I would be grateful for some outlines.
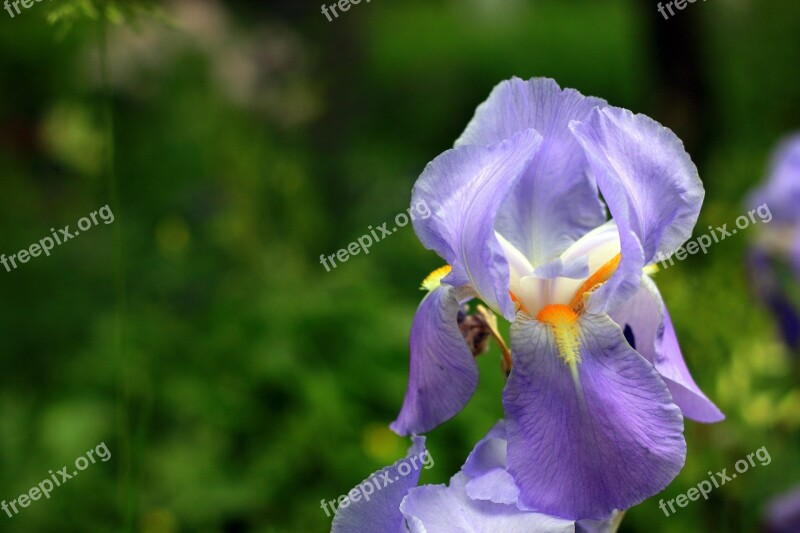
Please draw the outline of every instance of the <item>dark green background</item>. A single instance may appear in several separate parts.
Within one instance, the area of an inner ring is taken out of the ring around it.
[[[683,137],[708,190],[698,229],[735,221],[745,193],[763,178],[770,149],[780,137],[800,126],[800,5],[790,0],[696,2],[666,21],[651,1],[381,0],[359,4],[330,24],[314,1],[168,2],[166,24],[146,17],[112,26],[107,33],[110,86],[105,99],[99,68],[100,23],[79,19],[68,33],[45,20],[58,3],[40,2],[13,19],[0,10],[0,253],[11,254],[108,203],[116,218],[10,273],[0,270],[0,499],[11,500],[104,441],[113,459],[93,466],[14,518],[0,514],[1,531],[218,531],[311,532],[330,528],[319,502],[343,494],[373,471],[399,458],[409,443],[387,430],[401,405],[406,385],[409,327],[420,296],[419,282],[442,261],[419,244],[410,226],[328,273],[319,263],[319,254],[331,254],[408,207],[412,185],[426,163],[452,144],[481,102],[503,78],[544,76],[659,120]],[[788,354],[777,340],[774,322],[750,292],[742,259],[755,227],[657,275],[693,376],[729,418],[713,427],[687,421],[688,458],[685,469],[663,494],[630,510],[621,531],[754,531],[765,502],[800,480],[800,393]],[[464,412],[429,435],[435,465],[422,480],[443,483],[460,467],[473,445],[501,415],[499,355],[496,349],[481,359],[481,388]],[[773,459],[667,519],[657,507],[658,497],[672,498],[764,445]],[[116,178],[110,178],[102,155],[107,140],[104,101],[113,109]]]

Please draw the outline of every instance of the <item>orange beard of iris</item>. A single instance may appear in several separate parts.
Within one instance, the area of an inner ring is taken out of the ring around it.
[[[537,314],[536,319],[543,323],[549,325],[554,335],[559,355],[564,362],[571,366],[581,362],[578,320],[578,313],[569,306],[562,304],[551,304],[546,306]]]

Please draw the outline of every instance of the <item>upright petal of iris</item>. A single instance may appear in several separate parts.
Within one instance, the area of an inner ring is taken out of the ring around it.
[[[586,159],[569,128],[570,121],[586,119],[594,107],[607,105],[603,99],[584,96],[573,89],[562,89],[551,79],[539,78],[526,81],[514,78],[497,86],[486,101],[478,107],[475,116],[455,145],[487,145],[499,142],[527,128],[532,128],[542,135],[542,144],[498,214],[496,229],[534,265],[544,264],[555,258],[583,234],[605,222],[605,210],[599,199],[595,182],[586,174]]]
[[[415,220],[415,230],[424,244],[439,253],[451,266],[440,288],[433,290],[419,306],[412,328],[410,348],[411,370],[407,392],[401,412],[391,429],[402,435],[423,433],[430,430],[458,413],[471,397],[477,385],[477,367],[457,325],[458,299],[468,299],[468,294],[479,294],[486,303],[513,317],[515,309],[508,292],[509,265],[493,228],[497,210],[537,150],[541,138],[534,130],[524,130],[508,140],[486,147],[465,146],[446,152],[429,164],[413,190],[413,203],[424,201],[431,209],[432,217]]]
[[[444,279],[445,283],[458,287],[468,285],[491,307],[499,310],[507,318],[513,318],[515,310],[508,293],[508,263],[501,245],[495,234],[494,225],[502,203],[522,176],[529,162],[535,155],[541,142],[541,136],[533,129],[526,129],[505,140],[486,146],[463,146],[447,151],[429,164],[412,190],[412,203],[416,205],[424,201],[433,213],[431,217],[415,219],[414,226],[417,235],[426,247],[435,251],[452,267],[452,272]]]
[[[573,123],[571,128],[587,155],[593,173],[619,230],[621,246],[621,261],[615,274],[593,299],[593,312],[605,312],[619,305],[637,291],[644,266],[658,259],[671,256],[691,235],[697,220],[704,196],[704,190],[695,166],[685,151],[682,143],[673,132],[644,115],[636,115],[625,109],[608,107],[595,109],[586,121]]]

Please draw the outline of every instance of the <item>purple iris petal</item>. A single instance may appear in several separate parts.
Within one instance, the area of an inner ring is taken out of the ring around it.
[[[528,258],[535,267],[553,259],[582,235],[605,221],[605,210],[600,201],[595,182],[586,176],[587,160],[569,129],[570,120],[584,120],[595,106],[606,106],[605,100],[584,96],[572,89],[562,89],[551,79],[537,78],[526,81],[516,78],[498,84],[485,102],[478,107],[475,116],[455,145],[487,145],[496,143],[528,128],[533,128],[543,136],[542,144],[536,155],[530,162],[524,175],[502,207],[497,220],[496,229]]]
[[[400,466],[413,457],[419,458],[425,452],[425,437],[413,437],[411,446],[406,457],[370,476],[350,492],[355,497],[337,509],[333,522],[331,533],[373,533],[377,532],[394,533],[404,533],[408,531],[405,525],[405,519],[400,509],[400,504],[411,488],[417,486],[420,473],[418,468],[403,468],[405,475],[401,475]],[[373,491],[367,489],[366,484],[372,485]],[[392,479],[392,483],[386,484],[385,479]],[[364,495],[370,491],[368,500]],[[365,487],[362,491],[358,492],[359,487]],[[381,490],[375,490],[376,485]],[[356,493],[360,494],[357,498]]]
[[[442,285],[425,296],[418,309],[412,325],[410,340],[410,372],[406,396],[398,418],[391,425],[391,429],[401,435],[425,433],[457,414],[473,395],[478,383],[478,368],[473,356],[458,326],[457,319],[460,307],[456,289],[447,285]]]
[[[669,315],[665,308],[664,321],[664,335],[659,344],[657,340],[655,366],[667,384],[673,397],[673,401],[680,406],[684,415],[699,422],[710,423],[719,422],[725,418],[724,414],[707,398],[695,383],[682,357],[676,334]]]
[[[507,471],[507,437],[505,420],[500,420],[490,431],[475,447],[461,471],[470,479],[466,484],[467,495],[473,500],[487,500],[497,503],[516,504],[518,509],[527,510],[518,500],[519,490],[511,475]],[[607,518],[599,520],[581,520],[576,523],[576,531],[582,533],[612,533],[616,530],[614,526],[617,512]]]
[[[439,485],[418,487],[411,490],[406,498],[402,503],[401,508],[408,520],[408,524],[412,533],[458,532],[463,533],[533,533],[537,532],[558,533],[574,532],[574,521],[520,510],[514,506],[470,499],[466,492],[467,475],[459,473],[452,478],[449,486]]]
[[[670,317],[659,291],[651,279],[643,276],[639,291],[619,308],[610,313],[611,318],[621,327],[629,326],[636,341],[635,349],[650,362],[654,364],[669,389],[674,401],[681,409],[684,416],[702,422],[708,423],[721,421],[724,417],[720,410],[708,399],[695,383],[684,361]]]
[[[421,454],[426,453],[423,437],[413,437],[413,445],[405,458],[377,472],[349,493],[362,495],[338,510],[334,519],[332,533],[364,533],[369,532],[414,533],[460,532],[465,533],[515,532],[522,533],[546,533],[579,531],[583,533],[611,533],[614,529],[616,512],[603,519],[574,521],[525,509],[516,498],[501,502],[509,488],[507,484],[515,485],[513,479],[505,470],[507,438],[505,423],[501,420],[475,447],[461,471],[452,478],[448,487],[443,485],[414,487],[419,475],[418,468],[403,467],[402,463],[413,465],[426,462]],[[475,484],[485,490],[491,490],[490,480],[499,478],[500,471],[507,475],[498,491],[488,493],[486,497],[476,498],[470,494],[470,485]],[[365,484],[383,487],[378,490],[366,490]],[[387,484],[386,479],[395,480]]]
[[[621,246],[621,262],[614,276],[594,294],[588,309],[593,312],[603,312],[616,307],[638,290],[642,267],[657,258],[669,256],[690,237],[705,194],[695,166],[686,152],[681,141],[671,131],[644,115],[636,115],[621,108],[607,107],[594,110],[586,121],[572,123],[571,128],[586,153],[601,192],[619,229]]]
[[[627,344],[619,327],[608,316],[584,315],[578,321],[581,362],[576,365],[577,380],[560,356],[550,327],[542,322],[520,318],[511,327],[511,341],[514,363],[504,394],[503,401],[507,417],[509,469],[521,490],[521,503],[549,514],[571,518],[604,519],[616,509],[626,509],[662,490],[673,480],[683,466],[686,448],[683,436],[683,419],[666,386],[652,365]]]
[[[489,306],[500,310],[507,319],[513,319],[516,310],[508,294],[509,278],[508,264],[503,250],[494,233],[494,223],[500,206],[520,178],[528,163],[535,155],[541,141],[541,135],[529,129],[520,132],[506,140],[490,146],[465,146],[447,151],[429,164],[417,182],[412,193],[412,203],[426,202],[433,214],[427,218],[418,218],[413,222],[416,233],[426,247],[434,250],[452,266],[453,270],[444,281],[455,286],[470,285]]]
[[[468,478],[466,485],[466,491],[470,498],[476,500],[488,500],[496,503],[511,504],[516,504],[519,497],[519,490],[513,478],[507,471],[507,442],[505,422],[500,420],[490,431],[475,447],[473,451],[469,456],[462,470]]]

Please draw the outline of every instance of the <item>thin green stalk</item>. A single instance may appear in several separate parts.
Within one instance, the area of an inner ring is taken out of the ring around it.
[[[116,215],[116,223],[114,227],[114,273],[115,285],[114,362],[117,380],[116,420],[120,461],[120,499],[123,512],[123,522],[125,530],[134,531],[135,501],[135,484],[132,470],[131,423],[130,414],[131,408],[130,369],[124,346],[124,329],[127,306],[127,300],[123,253],[123,220],[118,181],[115,170],[115,130],[108,55],[108,24],[105,11],[101,7],[99,21],[99,55],[105,142],[104,147],[104,163],[111,204]]]

